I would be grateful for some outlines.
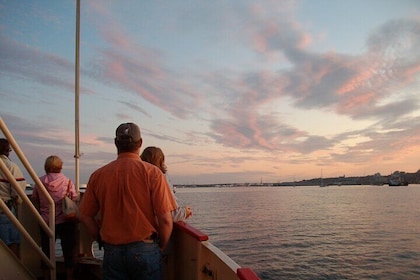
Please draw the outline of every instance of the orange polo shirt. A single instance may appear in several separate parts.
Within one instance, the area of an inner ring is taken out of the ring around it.
[[[153,165],[142,161],[138,155],[134,153],[120,153],[117,159],[97,170],[91,175],[84,195],[80,207],[80,213],[87,216],[94,217],[99,211],[100,215],[100,232],[102,240],[107,243],[117,245],[126,244],[144,240],[153,234],[158,232],[158,228],[156,216],[165,213],[170,212],[176,209],[176,203],[170,189],[164,176],[160,169]]]

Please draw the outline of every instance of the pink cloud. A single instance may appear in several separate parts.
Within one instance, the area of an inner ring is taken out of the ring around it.
[[[409,67],[403,72],[403,76],[405,77],[407,82],[411,82],[415,81],[415,80],[417,76],[420,72],[420,64],[415,64],[410,67]]]
[[[269,5],[252,4],[250,10],[250,19],[247,23],[247,27],[252,33],[251,37],[255,48],[259,53],[282,52],[294,49],[303,49],[312,43],[312,35],[304,31],[300,23],[294,18],[295,8],[295,3],[292,1],[283,1],[280,6],[278,3],[274,2]]]
[[[107,83],[113,84],[139,96],[158,107],[179,117],[185,117],[191,109],[196,107],[200,99],[199,94],[184,82],[183,79],[178,79],[175,74],[167,70],[162,62],[162,54],[156,51],[143,47],[135,41],[133,36],[127,34],[123,28],[111,15],[105,8],[107,8],[95,1],[92,6],[96,12],[100,13],[103,24],[98,26],[104,39],[109,43],[110,47],[102,50],[103,58],[95,62],[98,69],[103,69],[101,78]]]
[[[344,95],[348,93],[354,92],[359,90],[363,90],[363,89],[366,85],[368,81],[374,78],[374,74],[373,74],[375,70],[371,68],[367,69],[364,69],[364,67],[360,67],[360,72],[355,74],[354,77],[350,78],[349,80],[344,82],[342,86],[337,90],[337,94],[340,95]]]
[[[359,95],[349,96],[342,100],[339,105],[338,103],[337,108],[338,112],[347,113],[354,111],[358,112],[361,108],[365,108],[365,106],[371,103],[371,101],[375,99],[376,95],[372,92],[366,92],[364,93]]]
[[[81,136],[80,143],[81,141],[82,146],[89,146],[102,147],[110,145],[110,143],[107,143],[102,140],[98,139],[97,135],[83,133]]]

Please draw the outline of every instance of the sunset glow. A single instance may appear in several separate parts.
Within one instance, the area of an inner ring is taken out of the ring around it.
[[[420,2],[404,0],[376,1],[372,0],[338,1],[198,1],[193,5],[188,1],[130,1],[91,0],[81,2],[80,119],[81,183],[86,183],[92,171],[117,157],[113,141],[116,127],[123,122],[136,122],[142,130],[143,146],[159,146],[165,152],[171,183],[179,184],[276,182],[307,179],[322,176],[360,176],[378,173],[387,175],[396,170],[415,172],[420,168]],[[64,160],[64,173],[74,177],[74,79],[75,1],[0,1],[0,114],[39,175],[43,175],[43,164],[46,157],[54,153]],[[11,154],[11,160],[18,162],[16,154]]]

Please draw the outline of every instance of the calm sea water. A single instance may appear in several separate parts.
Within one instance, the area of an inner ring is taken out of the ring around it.
[[[411,185],[407,187],[370,186],[290,187],[187,188],[177,189],[176,195],[180,205],[192,205],[195,214],[188,222],[210,236],[210,241],[226,253],[241,266],[251,268],[263,279],[420,279],[420,185]]]

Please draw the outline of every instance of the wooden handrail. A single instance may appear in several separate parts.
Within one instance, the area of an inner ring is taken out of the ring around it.
[[[40,225],[49,237],[50,251],[50,259],[46,256],[20,222],[7,207],[4,202],[0,203],[2,210],[9,218],[16,227],[33,248],[36,253],[40,255],[42,260],[51,268],[51,280],[55,280],[56,276],[55,249],[55,203],[31,166],[8,128],[0,115],[0,128],[27,171],[31,176],[35,183],[39,186],[41,191],[47,199],[49,207],[49,226],[45,222],[25,193],[20,187],[16,180],[2,160],[0,160],[0,167],[3,173],[16,191],[23,202],[27,204],[31,213],[35,216]]]
[[[197,229],[185,222],[181,221],[178,222],[173,225],[176,226],[178,228],[191,236],[195,239],[199,241],[206,241],[210,238],[206,234]]]

